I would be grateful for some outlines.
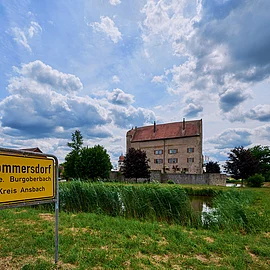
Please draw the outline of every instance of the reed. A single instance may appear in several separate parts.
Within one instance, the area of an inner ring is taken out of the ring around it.
[[[250,190],[239,190],[233,189],[226,192],[220,193],[213,201],[213,206],[214,210],[210,213],[205,213],[203,219],[204,217],[204,226],[211,229],[218,230],[225,230],[234,231],[239,230],[239,231],[248,233],[250,232],[254,233],[260,231],[265,231],[269,230],[269,217],[268,213],[264,212],[258,212],[258,209],[256,209],[256,203],[259,198],[258,198],[256,193]]]
[[[112,216],[122,216],[128,218],[134,218],[142,220],[152,220],[165,221],[170,223],[187,224],[191,224],[198,220],[199,220],[198,215],[193,212],[186,192],[179,186],[164,186],[151,184],[149,185],[129,185],[115,184],[93,183],[76,181],[65,183],[61,183],[59,197],[60,195],[60,210],[71,212],[88,212],[104,214]]]

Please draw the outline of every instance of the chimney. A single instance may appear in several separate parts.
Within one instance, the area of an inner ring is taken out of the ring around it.
[[[154,134],[156,131],[156,122],[154,120]]]
[[[183,120],[182,129],[185,130],[186,126],[185,118],[183,118]]]

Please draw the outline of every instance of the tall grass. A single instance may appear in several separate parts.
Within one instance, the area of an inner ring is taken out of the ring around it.
[[[260,212],[256,209],[256,205],[257,197],[256,193],[249,190],[238,190],[234,189],[229,191],[221,193],[213,200],[213,204],[214,210],[209,213],[205,213],[203,218],[205,227],[210,228],[216,230],[222,229],[223,230],[230,230],[232,231],[239,230],[243,232],[250,232],[265,231],[269,230],[269,215],[265,212]]]
[[[60,184],[60,210],[68,212],[86,212],[99,214],[103,214],[116,217],[134,218],[139,220],[162,221],[195,227],[202,227],[214,230],[240,231],[246,233],[262,231],[266,232],[270,230],[270,211],[266,211],[267,207],[263,208],[258,208],[261,202],[262,197],[265,204],[269,203],[268,196],[261,197],[254,190],[248,189],[225,189],[202,187],[182,187],[178,185],[145,184],[140,185],[113,183],[99,183],[74,181]],[[202,214],[193,210],[188,195],[207,196],[212,197],[212,211]]]
[[[207,188],[201,188],[203,187],[197,188],[187,187],[183,187],[184,191],[190,196],[201,196],[214,197],[223,192],[222,190],[215,188],[211,187]]]
[[[177,186],[170,187],[158,185],[129,185],[115,184],[93,183],[77,181],[72,181],[74,182],[61,183],[59,192],[60,200],[60,210],[72,212],[86,212],[99,213],[114,216],[122,216],[128,218],[136,218],[142,220],[154,220],[163,221],[185,225],[199,222],[200,219],[197,214],[193,212],[189,199],[186,193],[181,187]]]

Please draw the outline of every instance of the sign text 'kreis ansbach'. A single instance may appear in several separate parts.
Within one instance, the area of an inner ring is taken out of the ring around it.
[[[15,202],[39,200],[48,199],[52,199],[54,196],[55,185],[54,176],[54,161],[48,158],[26,157],[11,155],[0,155],[0,203],[11,203]]]

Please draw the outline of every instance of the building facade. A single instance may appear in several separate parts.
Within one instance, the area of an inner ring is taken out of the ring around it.
[[[156,124],[154,121],[154,125],[142,127],[136,127],[128,131],[126,135],[126,147],[127,153],[130,148],[139,149],[145,151],[147,156],[150,161],[149,163],[151,170],[159,170],[162,172],[196,174],[203,174],[202,139],[202,120],[186,121],[184,118],[182,122],[178,122],[163,124]]]

